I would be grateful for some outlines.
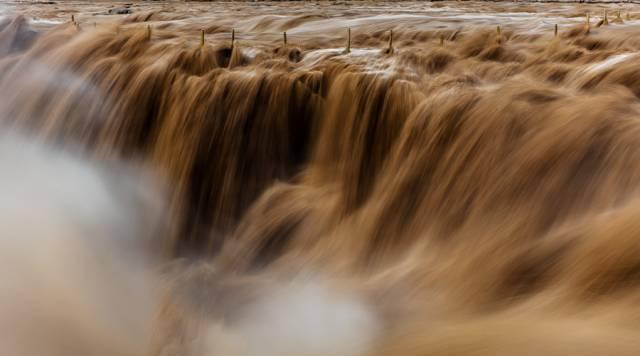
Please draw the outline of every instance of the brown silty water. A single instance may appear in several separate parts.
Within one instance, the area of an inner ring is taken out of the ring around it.
[[[640,351],[640,197],[640,8],[629,4],[560,4],[457,2],[417,3],[291,3],[63,2],[48,4],[9,2],[0,7],[6,16],[0,27],[0,116],[5,127],[49,143],[80,148],[98,162],[137,160],[167,181],[167,228],[157,229],[150,244],[171,264],[161,275],[170,288],[148,354],[159,355],[542,355],[637,355]],[[298,293],[318,300],[301,309],[312,309],[311,325],[295,318]],[[258,326],[280,318],[293,321],[274,325],[283,335]],[[326,306],[334,321],[313,324]],[[306,340],[290,330],[308,330],[320,346]],[[325,329],[344,325],[344,340]],[[340,304],[344,294],[358,302]],[[276,316],[261,313],[264,303]],[[343,322],[341,315],[358,315]]]

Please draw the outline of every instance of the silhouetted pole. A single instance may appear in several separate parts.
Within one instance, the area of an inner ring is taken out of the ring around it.
[[[231,38],[231,47],[233,50],[235,43],[235,29],[232,29]]]
[[[586,15],[586,25],[585,29],[586,34],[589,34],[590,32],[590,15],[588,12]]]
[[[347,30],[347,45],[345,51],[345,53],[350,53],[351,51],[351,30],[349,27]]]

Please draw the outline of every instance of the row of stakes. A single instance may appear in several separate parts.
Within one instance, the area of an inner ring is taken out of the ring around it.
[[[347,44],[344,53],[351,53],[351,28],[347,28]],[[390,36],[389,35],[388,50],[389,52],[393,52],[393,30],[389,30]],[[205,46],[205,31],[201,29],[200,34],[200,46]],[[233,48],[235,44],[235,29],[232,29],[231,36],[231,48]],[[286,30],[283,34],[283,46],[287,47],[288,43],[287,38],[287,33]],[[151,27],[149,24],[147,27],[147,37],[150,41],[151,37]],[[445,40],[442,36],[441,41]]]
[[[607,9],[606,11],[605,9],[603,18],[598,22],[596,23],[596,27],[599,27],[605,25],[609,25],[608,14]],[[590,31],[591,26],[590,15],[588,12],[586,15],[585,33],[586,31],[587,35]],[[617,11],[617,15],[615,19],[615,21],[619,22],[623,22],[620,11]],[[626,18],[626,20],[631,20],[630,15],[627,11]]]
[[[346,47],[343,53],[351,53],[351,28],[347,28],[347,42]],[[386,51],[388,53],[394,53],[393,42],[393,30],[389,30],[389,34],[388,47]],[[603,18],[596,24],[596,27],[609,24],[608,13],[605,9]],[[585,29],[587,34],[589,33],[591,26],[589,12],[586,15],[586,20]],[[200,46],[205,46],[205,31],[201,29],[200,36]],[[235,29],[232,29],[231,36],[231,48],[233,48],[235,44]],[[147,39],[151,40],[152,31],[151,26],[147,24]],[[283,32],[283,43],[284,47],[287,47],[287,32]],[[75,16],[71,14],[71,22],[77,27],[79,27],[79,23],[75,21]],[[621,12],[619,10],[617,13],[616,21],[622,22]],[[558,37],[558,25],[554,24],[554,36]],[[443,46],[445,42],[445,38],[444,35],[440,35],[440,45]],[[498,37],[501,37],[501,27],[497,25],[497,33]],[[630,15],[627,11],[626,20],[630,20]],[[98,25],[95,22],[94,27]]]

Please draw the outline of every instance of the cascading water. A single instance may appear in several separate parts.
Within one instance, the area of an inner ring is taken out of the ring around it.
[[[58,348],[74,355],[85,354],[103,338],[127,344],[104,354],[133,355],[178,355],[506,355],[515,353],[561,355],[636,355],[640,350],[638,313],[640,253],[640,120],[639,30],[632,16],[614,18],[609,24],[584,25],[579,5],[557,5],[578,15],[563,17],[556,37],[551,26],[532,29],[536,16],[513,16],[513,5],[471,3],[444,8],[429,4],[432,25],[417,14],[384,15],[373,8],[307,10],[299,5],[271,5],[285,13],[262,15],[248,4],[228,5],[212,22],[179,13],[186,5],[168,5],[161,11],[137,11],[117,21],[66,23],[41,28],[18,16],[0,23],[0,121],[4,129],[46,145],[80,152],[84,160],[101,165],[135,162],[163,181],[163,216],[142,227],[146,252],[155,256],[152,283],[164,285],[164,293],[149,293],[150,304],[159,303],[157,320],[134,331],[153,330],[153,340],[141,347],[107,328],[95,331],[81,348]],[[461,25],[462,12],[485,6],[485,12]],[[348,54],[340,26],[354,27]],[[39,348],[8,349],[20,356],[33,356]],[[206,41],[202,46],[195,40],[198,26],[205,29]],[[53,169],[48,179],[70,179]],[[393,29],[393,50],[389,50],[390,34],[381,24]],[[541,12],[540,17],[557,20],[553,11]],[[238,25],[235,43],[227,35]],[[233,16],[234,9],[245,9],[249,14]],[[511,14],[506,26],[493,26]],[[289,30],[286,45],[278,33]],[[348,14],[331,23],[336,12]],[[0,328],[6,325],[0,308]]]

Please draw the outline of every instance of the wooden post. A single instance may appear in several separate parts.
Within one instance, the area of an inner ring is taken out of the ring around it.
[[[347,43],[345,51],[345,53],[350,53],[351,51],[351,30],[349,27],[347,30]]]
[[[558,26],[556,23],[554,26],[554,37],[557,37],[558,35]]]
[[[587,13],[586,16],[586,25],[585,29],[586,34],[589,34],[590,32],[590,13]]]
[[[444,36],[442,33],[440,36],[440,46],[444,46]]]
[[[151,40],[152,34],[151,26],[149,25],[147,25],[147,40]]]
[[[497,34],[499,38],[501,35],[501,28],[498,24],[497,29]]]
[[[286,32],[287,31],[283,32],[283,39],[284,47],[287,47],[287,36]]]
[[[72,14],[71,17],[71,21],[74,25],[76,23],[74,14]]]
[[[202,48],[205,44],[205,33],[204,29],[201,30],[200,39],[200,45]]]
[[[235,29],[232,29],[231,38],[231,49],[233,49],[235,44]]]
[[[603,26],[604,25],[608,25],[609,23],[608,21],[607,10],[604,10]]]
[[[393,30],[390,30],[389,33],[388,51],[389,53],[393,53],[394,52],[393,45]]]

